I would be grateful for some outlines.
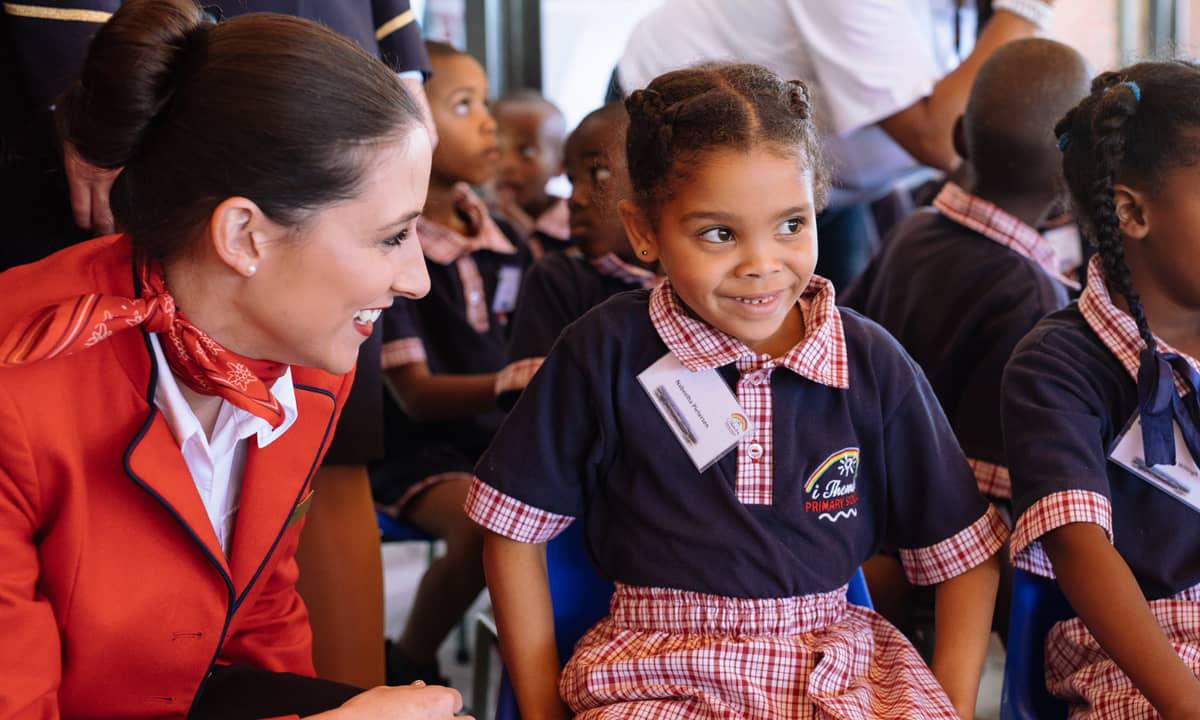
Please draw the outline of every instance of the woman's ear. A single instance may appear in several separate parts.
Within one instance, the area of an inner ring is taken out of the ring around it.
[[[245,277],[254,276],[263,257],[266,234],[274,224],[269,222],[255,202],[243,197],[230,197],[221,202],[212,212],[207,229],[207,239],[217,257],[236,273]]]
[[[1114,210],[1117,217],[1121,234],[1126,237],[1137,240],[1145,239],[1149,235],[1150,229],[1150,220],[1144,194],[1139,191],[1122,184],[1115,184],[1113,188],[1114,196]]]
[[[659,250],[657,238],[652,226],[639,206],[630,199],[624,199],[618,202],[617,209],[622,221],[626,234],[638,260],[647,263],[656,262],[659,258]]]

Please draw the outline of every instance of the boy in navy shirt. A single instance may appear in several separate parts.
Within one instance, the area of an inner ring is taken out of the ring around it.
[[[1017,343],[1043,315],[1066,305],[1069,280],[1059,275],[1054,248],[1036,229],[1060,204],[1063,185],[1059,152],[1052,132],[1055,121],[1087,92],[1088,70],[1084,59],[1070,47],[1044,39],[1018,40],[996,51],[976,76],[966,111],[956,125],[955,144],[968,166],[967,188],[948,182],[929,207],[916,211],[896,228],[881,254],[842,296],[842,302],[880,323],[899,340],[926,373],[969,461],[981,492],[1007,506],[1011,494],[1000,423],[1000,384],[1002,371]],[[864,568],[880,611],[903,629],[909,629],[913,605],[910,588],[892,555],[883,553]],[[1006,627],[1008,574],[1005,570],[996,617],[998,630]]]
[[[514,318],[506,368],[498,376],[496,389],[500,406],[509,409],[538,368],[563,329],[593,307],[618,292],[646,287],[657,282],[659,278],[636,259],[617,211],[617,202],[631,195],[624,144],[628,115],[622,103],[609,103],[586,116],[568,138],[565,150],[566,170],[573,187],[569,201],[571,238],[578,246],[562,253],[550,253],[536,262],[526,273]]]
[[[536,258],[545,252],[565,249],[570,243],[567,201],[546,192],[547,183],[562,171],[566,122],[560,110],[536,90],[518,90],[505,95],[492,104],[491,111],[497,123],[500,155],[497,178],[493,184],[495,211],[527,238]]]

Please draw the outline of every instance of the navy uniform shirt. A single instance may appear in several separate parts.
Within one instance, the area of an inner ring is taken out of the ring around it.
[[[1043,316],[1068,304],[1067,290],[1062,282],[1014,240],[1018,237],[1030,246],[1054,252],[1036,230],[988,203],[947,185],[935,207],[916,211],[897,227],[884,251],[873,260],[866,273],[843,295],[842,302],[876,321],[897,338],[925,372],[976,474],[982,493],[1006,499],[1010,493],[1001,431],[1000,388],[1003,369],[1018,342]],[[980,218],[984,224],[964,224],[963,219]]]
[[[668,284],[655,289],[617,294],[569,327],[523,394],[480,463],[467,503],[468,515],[491,530],[524,542],[545,542],[576,518],[583,518],[589,550],[604,576],[629,585],[675,588],[734,597],[790,597],[830,591],[844,585],[884,540],[898,545],[910,578],[919,583],[939,582],[984,561],[1004,542],[1004,524],[981,496],[944,417],[920,371],[890,336],[854,312],[834,309],[832,285],[815,277],[802,302],[809,335],[780,360],[757,357],[738,341],[687,315]],[[703,473],[699,473],[635,377],[669,351],[667,344],[687,368],[716,366],[756,425],[731,452]],[[759,418],[744,398],[771,402],[771,412]],[[766,478],[765,487],[747,487],[757,478]]]
[[[1165,598],[1200,584],[1200,517],[1193,509],[1107,459],[1111,449],[1137,409],[1137,354],[1143,346],[1133,319],[1110,303],[1097,256],[1090,263],[1088,285],[1079,301],[1043,319],[1019,345],[1004,374],[1004,436],[1013,484],[1014,527],[1012,545],[1014,565],[1053,578],[1052,568],[1037,539],[1047,532],[1071,522],[1089,522],[1102,526],[1133,573],[1147,600]]]
[[[512,335],[508,350],[506,371],[512,369],[513,379],[497,383],[498,402],[502,408],[511,409],[523,388],[564,329],[592,308],[619,292],[643,288],[657,280],[653,273],[629,266],[610,255],[591,261],[579,251],[549,252],[531,266],[524,278],[512,325]]]
[[[383,325],[382,366],[386,370],[415,361],[425,361],[433,374],[482,374],[498,372],[504,365],[509,333],[509,320],[516,302],[521,276],[531,260],[529,251],[510,226],[488,219],[488,226],[499,235],[494,249],[479,249],[461,256],[470,261],[465,274],[453,250],[439,251],[448,246],[439,242],[437,227],[421,219],[417,231],[424,250],[431,283],[430,293],[419,301],[400,298],[380,317]],[[422,423],[410,419],[389,396],[385,401],[386,452],[390,469],[387,480],[373,481],[377,500],[386,503],[396,499],[413,483],[442,472],[469,472],[505,416],[499,408],[464,420]],[[470,311],[472,298],[479,313]]]

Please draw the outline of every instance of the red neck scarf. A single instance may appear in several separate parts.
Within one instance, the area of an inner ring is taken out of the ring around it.
[[[286,371],[285,364],[246,358],[225,348],[191,323],[177,307],[159,268],[142,262],[139,267],[142,290],[140,298],[128,298],[91,293],[43,308],[26,321],[17,325],[0,343],[0,367],[26,364],[79,352],[128,329],[140,326],[144,331],[162,335],[161,345],[169,366],[178,379],[197,393],[218,396],[278,427],[284,420],[283,408],[269,390],[270,385]]]

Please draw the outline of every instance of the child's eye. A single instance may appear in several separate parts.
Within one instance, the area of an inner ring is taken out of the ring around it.
[[[529,145],[523,145],[519,147],[519,154],[526,159],[535,159],[538,155],[538,150],[535,146]]]
[[[459,101],[453,105],[452,110],[453,113],[460,116],[467,116],[470,112],[470,101],[465,99]]]
[[[612,174],[610,170],[603,166],[594,166],[591,170],[591,175],[594,183],[603,183],[609,180]]]
[[[714,244],[721,244],[726,243],[732,240],[733,236],[732,232],[728,228],[722,227],[714,227],[701,233],[699,237],[707,242]]]
[[[794,235],[798,233],[803,229],[805,222],[803,218],[799,217],[795,217],[785,220],[776,230],[776,234],[787,235]]]

